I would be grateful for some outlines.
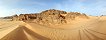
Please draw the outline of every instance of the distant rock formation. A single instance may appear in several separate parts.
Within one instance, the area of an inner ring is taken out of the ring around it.
[[[6,17],[2,17],[2,19],[12,19],[12,16],[8,16]]]
[[[77,17],[88,19],[89,18],[86,14],[82,14],[77,12],[67,12],[59,10],[51,9],[50,10],[42,11],[41,13],[27,14],[20,14],[18,17],[17,15],[13,16],[13,20],[19,21],[17,20],[22,21],[32,21],[36,23],[43,24],[48,24],[50,25],[55,24],[53,25],[58,24],[62,24],[66,23],[71,20],[75,20],[76,16]]]

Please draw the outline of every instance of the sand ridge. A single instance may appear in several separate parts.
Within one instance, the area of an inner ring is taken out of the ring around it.
[[[57,27],[55,28],[51,27],[38,24],[37,24],[33,22],[29,22],[15,21],[5,21],[7,22],[3,21],[0,21],[1,25],[0,23],[0,32],[1,36],[0,34],[0,40],[106,40],[106,34],[105,29],[106,31],[105,27],[106,29],[106,24],[105,26],[106,22],[105,17],[90,17],[90,19],[84,20],[80,19],[79,21],[79,19],[75,21],[72,23],[67,24],[63,25],[62,24],[59,28],[58,26],[60,25],[56,26],[53,27]]]

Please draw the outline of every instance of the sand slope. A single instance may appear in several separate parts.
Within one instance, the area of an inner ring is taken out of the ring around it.
[[[102,17],[90,17],[90,19],[86,20],[87,19],[83,20],[85,19],[76,20],[71,23],[63,25],[51,26],[53,27],[41,25],[34,23],[30,23],[28,22],[26,23],[18,21],[11,21],[13,22],[7,21],[0,21],[0,40],[106,40],[106,30],[105,32],[106,28],[106,24],[105,26],[106,22],[106,18],[105,20],[106,17],[104,16]]]

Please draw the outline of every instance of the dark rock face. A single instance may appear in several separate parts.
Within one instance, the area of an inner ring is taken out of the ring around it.
[[[32,20],[34,20],[32,21],[40,24],[60,24],[67,23],[68,20],[75,20],[76,17],[82,17],[88,19],[87,15],[76,12],[71,12],[67,13],[67,12],[53,9],[49,9],[51,10],[42,11],[41,13],[29,14],[20,14],[19,16],[15,16],[14,15],[13,20],[25,21]]]
[[[19,16],[19,20],[25,20],[36,19],[37,15],[38,14],[20,14]]]

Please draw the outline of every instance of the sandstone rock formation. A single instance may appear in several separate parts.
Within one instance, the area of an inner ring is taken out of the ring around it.
[[[13,20],[26,21],[32,21],[36,23],[43,24],[47,24],[51,25],[54,24],[52,25],[58,24],[62,24],[66,23],[71,20],[75,20],[76,17],[88,19],[89,18],[86,14],[82,14],[78,12],[67,12],[59,10],[51,9],[50,10],[42,11],[41,13],[27,14],[20,14],[19,16],[15,15],[13,18]]]

